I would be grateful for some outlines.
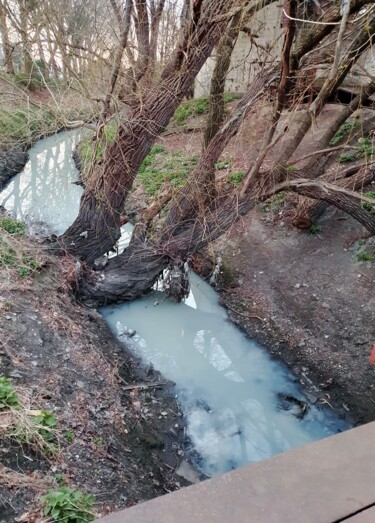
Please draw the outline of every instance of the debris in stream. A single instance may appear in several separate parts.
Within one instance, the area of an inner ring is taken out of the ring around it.
[[[278,401],[277,405],[279,409],[283,410],[288,411],[299,419],[303,419],[306,414],[308,410],[308,404],[304,401],[294,397],[294,396],[283,393],[277,393]]]

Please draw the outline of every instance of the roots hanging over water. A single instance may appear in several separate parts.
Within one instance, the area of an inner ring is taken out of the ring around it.
[[[184,261],[171,262],[164,277],[163,284],[163,289],[167,298],[178,303],[185,299],[189,294],[190,290],[189,271],[190,273],[189,260],[182,262]]]

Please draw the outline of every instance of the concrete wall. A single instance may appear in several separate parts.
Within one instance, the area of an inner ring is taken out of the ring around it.
[[[283,42],[283,27],[281,29],[282,3],[277,2],[262,9],[253,17],[249,25],[253,35],[252,40],[245,32],[241,31],[232,54],[231,64],[225,87],[227,92],[245,92],[250,82],[260,70],[263,63],[269,65],[279,60]],[[344,82],[343,87],[359,86],[370,82],[363,69],[367,70],[371,75],[375,77],[375,45],[359,59],[357,64]],[[196,79],[195,92],[195,97],[208,96],[210,89],[210,82],[215,62],[215,54],[205,64]],[[321,85],[324,80],[327,70],[324,66],[318,69],[317,77],[320,77],[316,85]]]
[[[251,22],[251,29],[254,36],[251,41],[249,36],[243,32],[240,33],[232,55],[231,63],[229,72],[226,82],[226,91],[233,92],[242,92],[246,91],[248,85],[254,76],[260,71],[262,63],[270,64],[274,61],[278,59],[282,48],[282,35],[283,31],[280,26],[281,10],[281,4],[278,2],[264,8],[255,15]],[[209,94],[210,86],[210,81],[214,64],[214,57],[209,59],[200,72],[196,80],[195,95],[197,97],[205,96]]]

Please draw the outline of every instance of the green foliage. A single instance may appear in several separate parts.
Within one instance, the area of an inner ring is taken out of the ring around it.
[[[11,382],[8,378],[4,377],[0,377],[0,410],[8,408],[18,408],[20,404],[18,397],[15,391]]]
[[[74,439],[74,432],[72,431],[67,431],[65,434],[65,438],[68,443],[72,443]]]
[[[207,97],[200,98],[189,100],[182,103],[180,105],[176,110],[173,118],[175,122],[179,124],[183,124],[190,116],[195,116],[208,113],[209,105],[209,98]],[[225,104],[229,103],[239,97],[234,94],[228,93],[224,93],[223,97]]]
[[[115,139],[117,134],[118,126],[116,122],[110,122],[104,126],[102,136],[100,139],[94,140],[91,138],[82,141],[80,145],[80,154],[84,163],[90,163],[94,161],[96,164],[102,158],[103,152],[106,146],[110,145]]]
[[[334,136],[330,142],[330,145],[333,146],[337,145],[344,137],[350,133],[355,129],[359,127],[360,123],[359,120],[352,120],[354,121],[349,121],[342,124],[340,128]]]
[[[308,228],[308,232],[313,235],[315,235],[319,233],[322,229],[322,226],[313,224]]]
[[[17,263],[18,258],[15,250],[4,242],[0,236],[0,268],[3,267],[14,267]]]
[[[55,416],[51,412],[46,410],[42,410],[39,415],[35,417],[35,422],[38,426],[38,432],[45,442],[50,443],[56,441],[56,435],[57,421]]]
[[[361,204],[362,208],[369,212],[370,214],[375,215],[375,204],[373,205],[368,202],[362,202]],[[367,192],[366,195],[367,196],[374,199],[375,201],[375,191],[369,191],[371,192]]]
[[[30,107],[28,110],[0,108],[0,143],[6,143],[21,142],[28,143],[32,140],[33,136],[42,136],[48,133],[51,129],[56,127],[56,122],[57,116],[52,110],[45,110],[34,107]]]
[[[1,218],[0,219],[0,229],[2,229],[9,233],[8,234],[16,236],[25,236],[26,226],[24,223],[10,217],[3,217]]]
[[[45,495],[40,497],[43,507],[43,512],[45,516],[50,516],[52,520],[57,521],[60,523],[86,523],[94,520],[95,517],[92,511],[93,509],[94,495],[85,494],[80,491],[72,489],[68,487],[63,486],[56,490],[51,490]]]
[[[298,169],[296,166],[290,165],[286,167],[287,171],[294,171]]]
[[[271,210],[275,211],[274,212],[279,210],[284,204],[286,195],[284,191],[282,191],[267,199],[260,207],[261,212],[267,212]]]
[[[159,153],[165,153],[166,151],[164,146],[160,144],[155,144],[157,145],[152,146],[150,150],[148,155],[151,156],[153,156]]]
[[[360,261],[373,261],[374,257],[372,254],[366,252],[362,252],[357,254],[357,260]]]
[[[208,96],[203,98],[195,99],[186,101],[181,104],[176,110],[173,118],[177,123],[181,124],[185,122],[188,117],[203,114],[207,114],[209,105],[208,104]]]
[[[239,186],[243,179],[245,175],[246,174],[242,171],[238,171],[238,172],[232,172],[229,179],[232,186],[235,187]]]
[[[180,152],[171,154],[166,152],[165,148],[161,145],[155,145],[150,151],[148,155],[141,164],[138,174],[147,195],[152,196],[156,194],[163,188],[164,180],[168,180],[172,187],[181,187],[185,184],[188,175],[194,167],[197,161],[196,157],[186,157]]]
[[[358,140],[358,149],[350,153],[346,153],[342,154],[337,158],[339,163],[351,162],[361,158],[366,158],[372,155],[374,151],[371,139],[368,137],[363,137]]]
[[[7,430],[7,436],[21,445],[27,445],[44,456],[49,457],[57,454],[59,449],[57,437],[57,421],[54,415],[50,411],[42,410],[31,414],[26,411],[21,409],[16,423]]]
[[[220,161],[215,164],[215,170],[220,170],[229,169],[232,165],[233,161],[232,159],[228,159],[224,161]]]

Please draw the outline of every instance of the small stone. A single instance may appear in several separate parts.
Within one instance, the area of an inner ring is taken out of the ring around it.
[[[308,393],[305,394],[305,395],[307,399],[310,402],[308,403],[315,404],[318,400],[318,398],[312,394]]]
[[[15,378],[22,378],[23,376],[18,370],[14,370],[9,373],[9,375],[10,377]]]
[[[85,386],[84,382],[80,381],[77,381],[76,383],[78,388],[79,388],[83,389]]]
[[[38,362],[36,361],[32,361],[31,363],[34,367],[38,366]]]
[[[167,414],[167,411],[162,411],[161,414],[163,416],[167,416],[168,412]]]
[[[302,284],[298,283],[294,285],[294,288],[298,289],[302,286],[300,285]]]

